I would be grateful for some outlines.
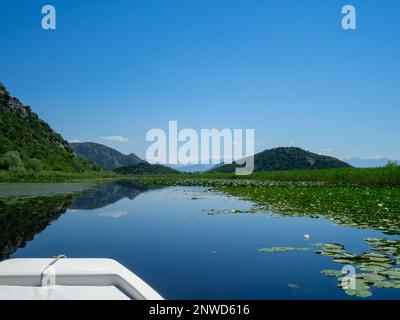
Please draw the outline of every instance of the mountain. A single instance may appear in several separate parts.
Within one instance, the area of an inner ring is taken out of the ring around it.
[[[178,173],[180,172],[176,170],[163,165],[155,164],[150,164],[146,162],[142,162],[135,164],[118,168],[114,170],[116,172],[120,174],[171,174]]]
[[[95,168],[88,162],[81,159],[74,154],[67,141],[64,140],[61,135],[55,132],[52,128],[27,106],[23,105],[17,98],[11,97],[4,85],[0,83],[0,165],[0,169],[9,169],[14,168],[14,164],[19,168],[42,168],[46,170],[54,170],[74,172],[82,171]]]
[[[388,164],[389,161],[394,161],[388,158],[365,159],[359,158],[350,158],[350,159],[343,160],[347,162],[350,164],[355,167],[364,168],[378,167],[382,167]]]
[[[83,143],[71,143],[70,145],[74,152],[79,156],[84,159],[91,161],[104,169],[109,170],[113,170],[125,166],[133,164],[137,164],[143,162],[139,157],[132,153],[133,154],[126,155],[114,149],[101,144],[90,142],[85,142]]]
[[[196,164],[180,165],[176,165],[168,164],[167,166],[173,169],[177,170],[181,172],[192,173],[196,173],[205,172],[211,169],[216,165],[214,164]]]
[[[317,154],[295,147],[280,147],[278,148],[270,149],[259,153],[254,156],[254,171],[277,171],[290,170],[313,169],[342,168],[347,167],[352,167],[349,164],[338,159],[331,157]],[[236,164],[227,164],[223,165],[217,165],[208,172],[234,172]]]
[[[156,164],[150,164],[140,158],[134,154],[125,155],[122,153],[114,149],[101,144],[89,142],[83,143],[72,143],[70,144],[75,153],[82,158],[91,161],[104,169],[114,171],[121,174],[155,174],[178,173],[178,171],[168,167]]]

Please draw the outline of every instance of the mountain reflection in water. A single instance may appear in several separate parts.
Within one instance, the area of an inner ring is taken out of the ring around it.
[[[69,209],[75,209],[88,210],[101,208],[118,201],[124,198],[133,199],[143,192],[148,188],[130,181],[119,181],[103,185],[94,191],[76,197],[63,195],[59,196],[47,197],[24,198],[18,199],[0,200],[0,261],[9,258],[18,248],[22,248],[38,234]]]

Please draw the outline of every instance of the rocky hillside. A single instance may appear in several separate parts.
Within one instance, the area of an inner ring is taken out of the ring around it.
[[[16,98],[11,96],[3,84],[0,83],[0,159],[0,170],[8,170],[11,162],[16,162],[19,168],[32,168],[36,169],[55,170],[73,172],[82,171],[93,168],[93,165],[75,156],[67,141],[66,141],[35,113],[33,112],[29,106],[24,105]],[[22,160],[21,164],[18,163]]]
[[[265,171],[301,170],[306,169],[320,169],[337,168],[352,167],[349,164],[338,159],[331,157],[317,154],[295,147],[279,147],[261,152],[254,156],[254,172]],[[209,172],[233,172],[237,166],[236,164],[227,164],[225,165],[219,165],[210,170]]]
[[[82,143],[71,143],[71,146],[75,153],[82,158],[91,161],[104,169],[109,170],[113,170],[120,167],[129,165],[136,164],[143,162],[139,157],[132,153],[133,154],[126,155],[114,149],[101,144],[90,142],[86,142]]]

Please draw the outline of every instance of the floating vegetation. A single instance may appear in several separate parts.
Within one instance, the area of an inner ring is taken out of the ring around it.
[[[321,250],[319,250],[315,251],[315,253],[327,256],[338,257],[342,254],[344,250],[344,246],[339,244],[334,244],[328,243],[324,244],[320,243],[316,243],[318,244],[313,244],[314,246],[321,247]]]
[[[262,207],[262,211],[276,213],[289,216],[306,216],[312,218],[324,218],[339,225],[363,229],[371,228],[379,230],[389,235],[400,235],[400,188],[396,186],[316,186],[282,185],[266,187],[256,185],[252,187],[236,185],[216,186],[214,189],[244,199],[252,201]]]
[[[351,296],[355,296],[357,297],[364,298],[372,296],[372,292],[369,290],[369,287],[365,287],[361,286],[361,288],[351,289],[349,289],[345,290],[345,293]]]
[[[387,269],[389,266],[387,267],[379,265],[371,264],[363,263],[365,264],[360,264],[357,268],[363,271],[374,272],[374,273],[381,272]]]
[[[315,251],[318,254],[334,257],[333,261],[338,263],[354,265],[357,269],[369,273],[359,273],[355,275],[355,288],[346,288],[342,286],[342,282],[344,275],[341,270],[323,270],[320,272],[326,276],[335,277],[338,279],[338,286],[343,288],[346,294],[353,296],[364,298],[372,296],[372,292],[369,287],[378,288],[393,288],[400,289],[400,267],[394,267],[398,265],[399,255],[399,248],[400,240],[385,239],[377,238],[366,238],[365,241],[370,245],[370,249],[377,252],[370,252],[359,255],[357,255],[346,252],[344,246],[340,244],[325,243],[318,243],[313,245],[322,249]]]
[[[395,283],[390,281],[378,281],[380,282],[375,282],[373,286],[377,288],[393,288],[395,287]]]
[[[365,282],[369,284],[372,284],[383,281],[387,278],[385,276],[377,274],[363,273],[361,274],[357,274],[356,277],[357,278],[361,279]]]
[[[155,181],[167,185],[200,185],[208,187],[212,190],[224,192],[228,195],[251,201],[257,206],[257,211],[274,213],[286,216],[295,217],[323,218],[338,225],[354,228],[379,230],[388,235],[400,235],[400,188],[398,182],[400,171],[370,170],[352,170],[346,170],[273,172],[255,173],[249,179],[238,178],[233,175],[218,175],[176,176],[167,178],[161,182]],[[344,265],[353,265],[358,271],[356,288],[343,290],[349,295],[360,297],[371,297],[373,288],[400,288],[400,268],[396,268],[400,263],[400,240],[368,238],[364,240],[369,244],[371,253],[357,254],[346,252],[344,246],[334,243],[316,244],[318,248],[314,253],[333,258],[334,262]],[[323,270],[323,274],[336,277],[340,280],[343,276],[342,271]],[[209,210],[207,214],[242,213],[228,210]],[[259,250],[266,252],[291,251],[288,249],[274,251],[272,247]]]
[[[208,215],[212,215],[229,214],[253,214],[258,212],[260,210],[257,208],[253,208],[255,207],[248,209],[245,210],[241,209],[225,209],[221,210],[217,209],[203,209],[203,211],[207,212]]]
[[[258,249],[258,251],[263,252],[267,252],[272,253],[288,251],[306,251],[310,249],[308,248],[303,248],[285,247],[273,247],[271,248],[264,248]]]
[[[386,276],[391,279],[399,279],[400,281],[400,268],[394,268],[384,271],[382,271],[381,274]]]
[[[365,241],[369,244],[371,249],[375,251],[386,253],[386,254],[391,255],[400,256],[400,240],[385,239],[377,238],[366,238]]]
[[[322,270],[321,273],[326,276],[334,277],[338,277],[343,276],[343,274],[341,270]]]
[[[249,177],[242,177],[231,174],[208,174],[174,175],[135,177],[140,182],[148,185],[167,186],[204,186],[216,191],[220,191],[232,196],[249,200],[262,207],[264,212],[268,211],[291,216],[307,216],[313,218],[324,217],[335,223],[345,226],[360,228],[371,228],[379,230],[391,235],[400,235],[400,191],[399,182],[400,172],[398,168],[391,169],[385,168],[365,170],[350,168],[352,169],[269,172],[254,173]]]

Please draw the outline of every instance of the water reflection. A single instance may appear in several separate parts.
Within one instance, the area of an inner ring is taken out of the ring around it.
[[[44,230],[49,225],[60,217],[68,209],[73,209],[88,210],[101,208],[125,198],[132,200],[148,188],[130,181],[117,181],[119,182],[109,183],[102,186],[98,189],[89,193],[79,196],[75,199],[71,196],[64,196],[42,197],[20,199],[0,200],[0,261],[8,258],[19,248],[24,248],[29,241],[33,240],[35,236]],[[115,212],[104,212],[104,216],[115,217],[119,217],[125,214],[121,211]]]
[[[114,203],[124,198],[132,200],[140,194],[148,189],[147,187],[136,183],[132,181],[124,180],[104,185],[99,189],[94,192],[89,193],[74,200],[73,201],[69,208],[71,209],[88,210],[98,209]]]
[[[33,240],[34,236],[42,231],[53,221],[59,218],[67,209],[71,202],[69,197],[58,196],[57,197],[14,200],[10,201],[0,201],[0,260],[6,259],[20,247],[24,247],[28,241]]]
[[[0,204],[0,244],[1,258],[28,258],[47,257],[62,253],[75,258],[110,258],[118,261],[137,274],[168,299],[358,299],[365,296],[371,299],[399,299],[400,293],[399,263],[392,257],[397,251],[398,237],[384,235],[381,230],[359,229],[338,225],[323,219],[277,215],[253,207],[255,203],[234,197],[229,197],[202,187],[168,187],[157,190],[150,190],[130,182],[124,181],[105,185],[98,189],[78,196],[26,199]],[[365,291],[345,293],[338,285],[338,279],[326,275],[339,272],[343,263],[350,263],[356,267],[357,274],[371,287],[370,292]],[[377,262],[382,267],[390,265],[379,277],[370,274],[377,269]],[[272,247],[289,248],[308,248],[303,250],[283,250],[270,252]],[[370,250],[383,252],[384,256],[377,252],[371,254]],[[310,235],[311,240],[304,239],[305,234]],[[380,282],[371,284],[372,280]]]

